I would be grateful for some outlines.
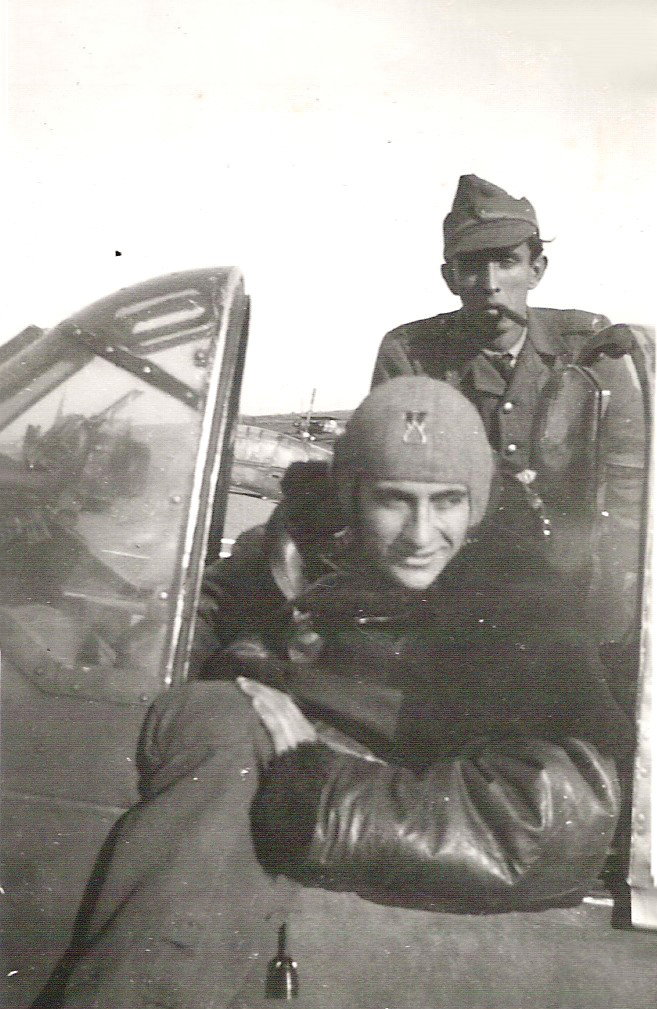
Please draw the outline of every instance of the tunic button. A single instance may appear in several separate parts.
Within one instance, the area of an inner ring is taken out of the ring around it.
[[[514,408],[514,404],[510,401],[505,401],[502,407],[503,413],[507,414],[511,412]]]
[[[506,446],[506,451],[508,454],[512,454],[516,452],[517,450],[517,445],[513,443],[511,443]]]

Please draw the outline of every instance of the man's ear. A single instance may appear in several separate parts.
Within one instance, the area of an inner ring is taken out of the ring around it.
[[[445,262],[441,267],[441,274],[448,288],[452,294],[458,296],[458,288],[454,263]]]
[[[531,280],[529,286],[530,290],[538,286],[548,266],[548,259],[542,252],[531,264]]]

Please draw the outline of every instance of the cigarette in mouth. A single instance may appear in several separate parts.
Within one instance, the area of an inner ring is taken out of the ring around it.
[[[511,309],[505,306],[496,306],[500,315],[505,315],[511,320],[524,327],[527,325],[527,318],[523,316]]]

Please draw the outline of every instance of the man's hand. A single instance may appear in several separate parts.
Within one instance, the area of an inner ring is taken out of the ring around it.
[[[305,717],[291,698],[285,693],[245,677],[238,677],[236,681],[240,689],[251,698],[254,709],[271,738],[276,755],[280,755],[304,742],[316,742],[317,734],[313,726]]]

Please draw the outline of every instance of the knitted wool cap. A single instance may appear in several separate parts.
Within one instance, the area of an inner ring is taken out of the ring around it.
[[[373,480],[395,480],[462,484],[468,489],[470,501],[470,526],[476,526],[483,517],[488,501],[493,470],[493,454],[477,410],[461,393],[446,383],[426,377],[397,377],[375,388],[354,412],[347,425],[344,435],[336,442],[333,466],[333,472],[342,507],[349,515],[356,479],[364,477]]]

